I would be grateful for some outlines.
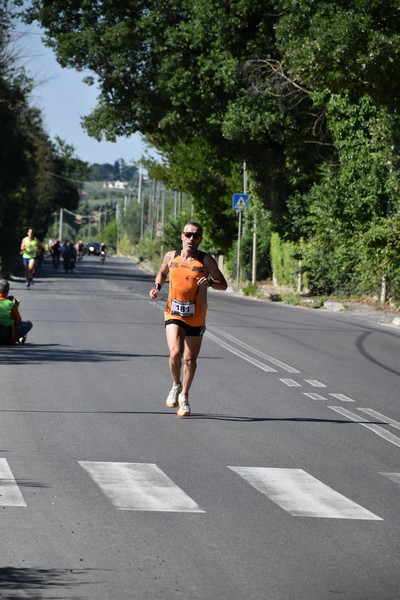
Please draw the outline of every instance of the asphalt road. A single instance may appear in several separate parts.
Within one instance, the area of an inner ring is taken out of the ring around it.
[[[400,598],[400,331],[353,315],[293,307],[249,299],[222,292],[210,291],[207,329],[191,394],[192,417],[182,420],[163,404],[171,386],[162,314],[166,289],[157,302],[147,297],[154,278],[124,259],[109,258],[103,266],[96,258],[85,258],[73,274],[54,273],[46,263],[30,291],[19,281],[13,283],[11,293],[20,298],[22,316],[35,322],[26,346],[0,347],[0,498],[1,538],[0,597],[5,599],[196,600],[395,600]]]

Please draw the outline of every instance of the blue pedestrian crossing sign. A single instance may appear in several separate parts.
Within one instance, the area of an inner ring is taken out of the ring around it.
[[[241,211],[246,211],[248,208],[248,194],[242,193],[236,193],[238,194],[233,194],[232,209],[238,212]]]

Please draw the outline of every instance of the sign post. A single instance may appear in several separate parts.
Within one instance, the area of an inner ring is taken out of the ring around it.
[[[243,193],[241,194],[233,194],[233,198],[232,205],[233,209],[238,213],[238,240],[237,263],[237,285],[239,288],[240,276],[240,264],[241,242],[241,231],[242,213],[248,209],[248,194]]]

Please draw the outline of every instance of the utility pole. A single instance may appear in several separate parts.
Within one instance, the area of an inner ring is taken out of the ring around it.
[[[257,259],[257,221],[256,208],[254,205],[253,222],[253,241],[252,264],[252,284],[256,283]],[[248,183],[247,180],[247,172],[246,161],[244,161],[243,170],[243,182],[244,194],[247,194]]]
[[[139,165],[139,172],[138,193],[138,203],[141,207],[140,212],[140,237],[143,238],[144,228],[144,202],[142,198],[142,186],[143,168],[141,162]]]
[[[59,226],[59,239],[62,244],[63,226],[63,208],[60,208]]]

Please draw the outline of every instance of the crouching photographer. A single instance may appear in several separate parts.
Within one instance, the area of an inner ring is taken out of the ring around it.
[[[22,321],[19,311],[19,301],[12,296],[8,295],[10,287],[9,282],[3,279],[0,279],[0,345],[19,343],[25,343],[26,336],[33,326],[30,321]]]

